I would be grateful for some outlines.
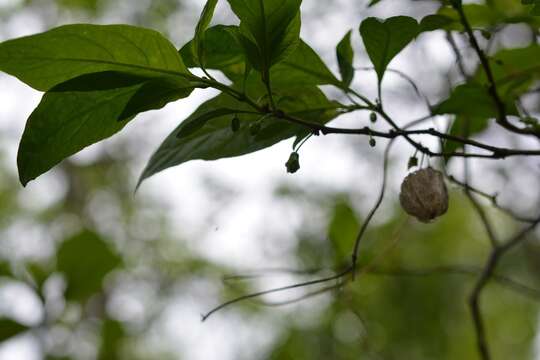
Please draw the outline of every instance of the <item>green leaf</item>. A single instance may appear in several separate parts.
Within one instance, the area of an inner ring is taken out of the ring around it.
[[[23,185],[47,171],[67,157],[94,143],[111,136],[123,128],[129,119],[138,112],[159,108],[169,101],[188,96],[192,89],[185,81],[179,78],[149,80],[141,77],[111,72],[88,74],[59,85],[44,95],[40,103],[29,118],[20,143],[18,157],[19,178]]]
[[[125,25],[97,25],[77,24],[59,27],[40,34],[10,40],[0,44],[0,70],[9,73],[38,90],[46,91],[59,84],[85,74],[108,71],[115,71],[149,77],[170,76],[191,77],[173,45],[159,33],[152,30]]]
[[[328,228],[328,237],[332,243],[335,254],[335,265],[341,265],[343,261],[350,253],[351,246],[352,246],[360,228],[359,218],[355,211],[347,200],[339,200],[334,206],[332,211],[331,218]]]
[[[228,0],[233,11],[241,21],[240,26],[240,39],[250,63],[255,69],[264,73],[269,71],[270,67],[290,54],[299,43],[300,15],[299,11],[301,0]]]
[[[204,113],[197,117],[195,117],[188,122],[185,123],[180,130],[177,135],[178,138],[186,137],[192,134],[203,127],[206,123],[211,120],[225,115],[234,114],[238,112],[237,110],[231,109],[222,108],[218,109]]]
[[[67,286],[65,294],[66,299],[76,301],[85,301],[91,296],[101,291],[103,281],[106,275],[116,268],[121,264],[121,259],[99,235],[89,231],[84,231],[64,241],[60,246],[57,253],[57,269],[64,274],[67,282]]]
[[[239,76],[243,74],[245,58],[242,48],[236,39],[236,35],[240,29],[236,26],[217,25],[207,29],[204,36],[201,40],[205,53],[205,67],[208,69],[214,69],[223,71],[227,74],[231,70]],[[179,52],[187,67],[199,67],[200,65],[193,53],[194,39],[183,46]]]
[[[351,37],[352,31],[349,31],[343,38],[338,45],[336,49],[336,53],[340,71],[342,82],[344,87],[349,87],[353,79],[355,71],[353,65],[354,52],[351,43]]]
[[[286,58],[272,67],[270,71],[270,76],[274,87],[324,85],[330,84],[341,87],[341,83],[328,68],[314,50],[301,39],[295,50]],[[219,70],[236,83],[240,83],[244,80],[245,62],[245,56],[242,48],[234,36],[241,30],[236,26],[217,25],[207,29],[204,41],[206,54],[206,68]],[[182,47],[180,54],[188,67],[199,67],[192,53],[192,40]]]
[[[433,110],[433,114],[453,114],[466,116],[475,118],[479,117],[486,118],[496,117],[498,114],[496,105],[493,99],[489,94],[486,88],[476,83],[468,83],[457,86],[452,92],[449,98],[438,104]],[[512,115],[517,115],[517,110],[511,101],[506,106],[507,114]]]
[[[270,117],[261,118],[260,114],[243,113],[246,111],[254,111],[249,106],[225,94],[221,94],[203,104],[171,133],[152,156],[142,174],[139,182],[167,168],[192,160],[212,160],[243,155],[268,147],[280,141],[306,131],[303,127],[278,119]],[[326,123],[338,115],[336,109],[341,105],[327,99],[319,89],[313,87],[309,88],[295,88],[287,89],[276,96],[277,106],[287,113],[301,118],[311,122]],[[236,132],[231,131],[230,127],[231,119],[230,114],[217,117],[213,117],[212,121],[205,122],[201,128],[186,137],[178,138],[177,134],[186,126],[196,119],[221,109],[235,109],[242,124],[260,123],[260,129],[255,136],[250,133],[250,126],[243,126]]]
[[[462,7],[464,13],[472,27],[477,28],[485,28],[490,27],[505,21],[504,15],[492,7],[485,4],[464,4]],[[462,31],[463,29],[458,12],[452,6],[440,7],[437,14],[454,20],[443,27],[447,30],[453,30]]]
[[[198,23],[196,27],[195,32],[193,43],[193,52],[198,60],[198,64],[205,68],[205,48],[204,39],[206,30],[208,27],[213,16],[216,5],[218,0],[208,0],[205,6],[201,15]]]
[[[129,120],[139,113],[151,110],[161,109],[169,103],[189,96],[194,89],[193,85],[180,78],[168,77],[170,78],[161,78],[146,80],[142,86],[131,98],[118,118],[119,121]]]
[[[372,0],[368,3],[367,7],[368,5],[368,8],[373,6],[379,3],[382,0]]]
[[[316,52],[304,41],[300,41],[299,45],[294,52],[281,62],[274,66],[271,70],[270,75],[272,79],[272,83],[277,87],[298,86],[333,85],[338,87],[342,87],[341,83],[328,68]]]
[[[28,327],[10,319],[4,318],[0,318],[0,342],[5,341],[26,331],[30,329]]]
[[[532,45],[524,48],[502,49],[489,58],[495,81],[497,85],[497,89],[500,94],[507,97],[515,97],[528,90],[533,83],[540,79],[540,67],[537,62],[531,59],[540,59],[540,46],[536,45]],[[487,82],[485,73],[480,66],[475,75],[475,79],[480,82]]]
[[[414,18],[403,16],[397,16],[383,20],[371,17],[364,20],[360,27],[360,33],[363,39],[366,50],[374,66],[380,83],[381,82],[385,71],[391,60],[411,42],[415,38],[419,30],[418,24]]]
[[[429,15],[423,18],[420,23],[420,32],[427,32],[442,29],[446,30],[450,28],[449,27],[457,22],[456,20],[448,16],[437,14],[432,14],[434,15]]]

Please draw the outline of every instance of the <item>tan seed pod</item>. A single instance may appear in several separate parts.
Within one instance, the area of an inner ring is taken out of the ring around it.
[[[404,180],[401,186],[400,201],[402,208],[409,214],[415,217],[422,222],[427,223],[446,213],[449,201],[447,190],[442,173],[430,167],[429,168],[418,170],[408,175]]]

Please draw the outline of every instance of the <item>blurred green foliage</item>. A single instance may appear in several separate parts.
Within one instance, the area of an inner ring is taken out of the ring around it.
[[[423,225],[401,215],[397,215],[385,223],[370,230],[363,246],[362,259],[365,269],[354,282],[345,284],[330,295],[334,300],[320,304],[312,314],[315,319],[306,324],[296,321],[294,313],[272,353],[272,359],[469,359],[478,359],[472,323],[467,302],[469,294],[489,249],[488,239],[469,204],[459,193],[453,192],[450,212],[434,224]],[[534,353],[534,345],[539,307],[536,300],[499,284],[491,284],[482,299],[490,341],[497,359],[531,359]],[[328,230],[329,241],[304,237],[296,255],[302,259],[305,249],[314,248],[322,256],[309,258],[309,267],[335,268],[331,256],[343,260],[348,253],[361,220],[355,213],[351,204],[340,197],[332,208]],[[538,257],[524,261],[523,251],[513,251],[499,269],[499,273],[538,289],[538,272],[528,269],[527,262],[537,263]],[[511,221],[494,213],[502,227],[513,226]],[[303,301],[308,304],[313,300],[307,299]],[[313,258],[320,260],[315,265]]]

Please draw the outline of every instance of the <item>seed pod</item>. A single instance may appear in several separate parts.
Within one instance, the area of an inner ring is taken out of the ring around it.
[[[447,190],[442,173],[429,167],[429,168],[419,170],[412,173],[405,178],[401,186],[400,201],[402,208],[409,214],[415,217],[422,222],[427,223],[446,213],[449,203]]]
[[[234,116],[231,121],[231,128],[232,132],[237,132],[240,128],[240,118],[239,120],[238,116]]]
[[[297,172],[300,168],[299,159],[299,154],[296,152],[292,152],[288,160],[285,165],[288,173],[293,173]]]

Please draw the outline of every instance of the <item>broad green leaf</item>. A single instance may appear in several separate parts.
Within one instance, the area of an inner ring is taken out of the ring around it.
[[[46,91],[59,84],[85,74],[108,71],[114,71],[150,77],[169,76],[191,77],[173,45],[159,33],[152,30],[125,25],[97,25],[78,24],[59,27],[40,34],[10,40],[0,44],[0,70],[10,74],[38,90]]]
[[[64,241],[60,246],[57,253],[57,269],[64,274],[67,284],[65,295],[68,300],[79,301],[84,301],[101,290],[105,276],[121,264],[121,259],[99,235],[89,231],[84,231]]]
[[[508,97],[512,96],[514,97],[522,93],[529,88],[534,81],[540,79],[540,61],[536,60],[540,58],[540,46],[533,45],[523,48],[505,49],[501,50],[489,58],[496,83],[499,93]],[[482,82],[486,82],[485,71],[480,67],[475,76],[478,81]]]
[[[272,67],[270,73],[273,85],[277,87],[296,86],[325,85],[330,84],[341,87],[341,82],[336,78],[312,48],[301,39],[295,50],[286,58]],[[235,26],[228,26],[218,25],[207,29],[205,37],[206,61],[206,68],[220,70],[233,81],[238,83],[243,82],[245,66],[245,56],[241,47],[233,35],[239,32],[239,28]],[[198,67],[191,50],[192,41],[182,47],[180,53],[188,67]]]
[[[226,75],[231,78],[242,78],[245,67],[245,56],[242,48],[238,42],[235,35],[240,29],[236,26],[217,25],[207,29],[202,40],[205,51],[205,68],[210,69],[220,70]],[[194,39],[183,46],[179,52],[187,67],[199,67],[200,65],[195,57],[193,50]]]
[[[338,45],[336,49],[336,53],[342,82],[344,87],[349,87],[353,79],[355,71],[353,65],[354,52],[351,43],[351,37],[352,31],[349,31],[343,38]]]
[[[246,55],[239,39],[240,27],[232,25],[217,25],[207,29],[204,37],[205,59],[205,68],[219,70],[234,82],[240,83],[246,74],[249,75],[250,70],[250,64],[246,60]],[[189,67],[199,67],[197,60],[193,54],[193,39],[180,49],[180,53],[185,63]]]
[[[178,133],[177,136],[179,138],[187,137],[203,127],[207,122],[215,118],[227,115],[234,114],[238,112],[238,110],[232,109],[221,108],[201,114],[201,116],[195,117],[188,122],[184,124],[184,125]]]
[[[304,128],[279,119],[268,117],[262,119],[260,114],[241,113],[244,111],[254,111],[249,106],[225,94],[221,94],[203,104],[176,129],[172,132],[152,156],[141,176],[141,181],[167,168],[192,160],[212,160],[243,155],[268,147],[280,141],[305,131]],[[336,110],[340,105],[327,99],[319,89],[312,87],[310,88],[294,88],[288,89],[276,97],[277,106],[287,113],[312,122],[325,123],[339,115]],[[215,117],[189,136],[178,138],[177,134],[196,119],[207,114],[211,114],[220,109],[237,109],[241,125],[239,131],[233,132],[230,127],[232,114]],[[260,121],[260,130],[255,136],[250,134],[250,124]]]
[[[487,29],[499,26],[502,24],[525,23],[536,27],[540,26],[540,21],[524,6],[513,0],[493,0],[491,5],[481,4],[467,4],[463,5],[463,10],[467,19],[473,28],[478,29]],[[441,15],[453,20],[441,28],[448,30],[464,31],[463,27],[460,21],[459,15],[455,9],[450,6],[445,6],[440,8],[437,14]]]
[[[269,71],[270,67],[284,58],[292,52],[299,42],[300,20],[300,15],[299,11],[301,0],[228,0],[233,11],[241,21],[240,26],[241,31],[240,39],[250,63],[255,69],[264,73]]]
[[[28,327],[10,319],[4,318],[0,318],[0,342],[5,341],[26,331],[30,329]]]
[[[360,27],[360,33],[363,39],[366,50],[374,66],[380,83],[381,82],[385,71],[388,65],[395,56],[400,52],[415,38],[419,30],[418,24],[414,18],[403,16],[397,16],[383,20],[371,17],[364,20]]]
[[[272,82],[276,87],[299,86],[334,85],[341,88],[341,83],[334,75],[314,50],[304,41],[300,41],[299,45],[294,52],[281,62],[274,66],[270,71]]]
[[[420,23],[420,32],[427,32],[436,30],[443,29],[447,30],[456,23],[456,19],[444,15],[438,14],[432,14],[434,15],[429,15],[423,18]]]
[[[498,116],[497,107],[493,99],[489,94],[486,88],[478,84],[472,83],[458,85],[452,92],[449,98],[445,100],[436,106],[433,111],[434,114],[453,114],[466,116],[474,118],[489,118]],[[506,105],[507,114],[516,115],[517,111],[514,105],[511,102]]]
[[[382,0],[372,0],[368,3],[368,7],[371,7],[379,3]]]
[[[206,4],[201,15],[198,23],[196,27],[195,32],[193,43],[193,52],[197,59],[198,64],[205,68],[205,46],[204,41],[205,33],[212,19],[218,0],[207,0]]]
[[[313,49],[301,39],[296,49],[286,58],[272,67],[270,73],[273,85],[279,88],[290,86],[330,85],[341,87],[341,83],[328,68]],[[205,36],[206,60],[206,68],[219,70],[236,83],[240,83],[244,80],[245,56],[242,49],[233,35],[239,31],[238,27],[218,25],[208,29]],[[198,67],[190,48],[193,42],[189,42],[179,51],[188,67]]]
[[[358,216],[347,200],[341,200],[335,204],[332,210],[331,219],[328,228],[328,236],[332,244],[335,251],[335,265],[340,266],[350,253],[351,248],[360,228],[360,224]]]
[[[462,8],[471,26],[478,28],[487,28],[504,20],[504,16],[498,12],[494,8],[484,4],[465,4]],[[453,20],[453,23],[449,23],[445,28],[448,30],[463,30],[463,29],[458,12],[451,6],[447,6],[439,9],[437,14]]]
[[[194,89],[193,85],[180,78],[168,77],[170,78],[160,78],[148,80],[141,87],[133,96],[126,105],[123,111],[118,118],[119,121],[127,120],[142,112],[153,110],[160,109],[169,103],[189,96]]]
[[[18,163],[20,181],[24,185],[50,169],[64,159],[90,145],[113,135],[124,127],[132,116],[139,112],[162,107],[169,101],[187,96],[192,91],[192,87],[180,78],[162,79],[149,80],[141,77],[111,72],[106,72],[80,76],[57,86],[44,95],[40,103],[29,118],[19,146]]]

